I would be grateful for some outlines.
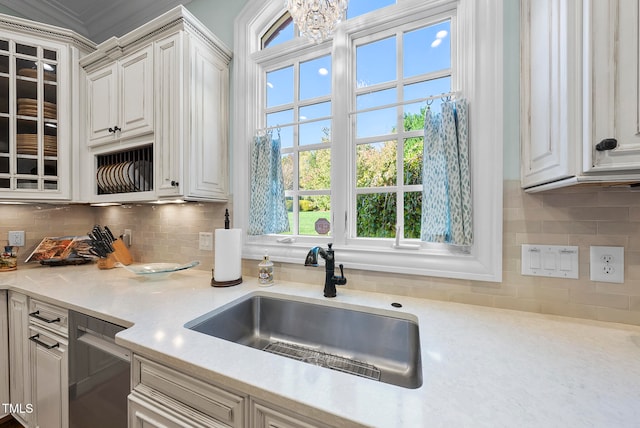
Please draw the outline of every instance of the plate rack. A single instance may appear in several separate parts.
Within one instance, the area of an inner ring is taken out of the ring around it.
[[[98,195],[140,192],[153,191],[153,146],[149,145],[139,148],[106,154],[97,155],[96,182]]]

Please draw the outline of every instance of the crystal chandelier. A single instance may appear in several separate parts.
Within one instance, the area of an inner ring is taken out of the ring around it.
[[[303,35],[317,43],[324,41],[332,35],[336,25],[344,19],[346,13],[348,0],[285,0],[287,8],[292,17],[295,24]]]

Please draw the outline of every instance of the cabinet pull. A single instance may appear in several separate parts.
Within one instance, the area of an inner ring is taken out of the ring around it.
[[[604,139],[599,143],[596,145],[595,149],[598,151],[606,151],[614,149],[617,147],[617,140],[613,138],[607,138],[609,139]]]
[[[176,187],[180,186],[179,185],[179,182],[178,182],[174,180],[171,181],[171,186]]]
[[[39,340],[39,334],[36,334],[36,335],[29,337],[29,339],[37,344],[42,346],[46,348],[47,349],[52,349],[60,346],[58,342],[54,343],[56,344],[51,345]]]
[[[111,133],[116,133],[117,131],[121,131],[121,128],[117,127],[119,126],[114,126],[112,129],[111,127],[107,130]]]
[[[47,323],[61,322],[61,318],[59,317],[54,319],[46,318],[39,314],[39,311],[35,311],[37,312],[29,313],[29,316],[38,319]]]

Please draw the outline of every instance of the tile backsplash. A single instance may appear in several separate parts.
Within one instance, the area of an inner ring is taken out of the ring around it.
[[[504,181],[503,283],[497,283],[392,274],[349,269],[345,265],[345,274],[349,279],[348,288],[518,310],[640,325],[640,192],[625,188],[576,187],[526,195],[520,188],[517,180]],[[185,262],[196,259],[202,262],[200,269],[209,270],[213,267],[213,252],[198,250],[199,232],[210,232],[223,227],[225,207],[232,210],[232,204],[190,203],[181,205],[133,205],[103,208],[74,205],[61,206],[33,205],[1,206],[0,238],[6,239],[8,230],[26,230],[27,245],[19,254],[19,262],[23,260],[43,237],[87,233],[95,223],[108,225],[117,235],[128,227],[134,232],[131,250],[134,260],[144,262]],[[524,276],[520,274],[521,244],[546,244],[579,246],[579,280]],[[589,249],[590,245],[621,246],[625,248],[625,282],[621,284],[593,282],[589,280]],[[275,262],[275,279],[290,280],[312,284],[321,296],[324,270],[306,268],[302,265]],[[257,260],[244,260],[243,276],[255,276]]]

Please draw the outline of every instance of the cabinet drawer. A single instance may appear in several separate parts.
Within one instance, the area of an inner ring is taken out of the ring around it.
[[[67,310],[42,302],[30,298],[29,311],[29,323],[31,324],[38,325],[46,329],[57,333],[65,337],[68,337],[68,314]]]
[[[138,356],[134,356],[133,374],[134,378],[134,390],[147,395],[152,395],[154,400],[159,401],[158,392],[201,413],[232,427],[244,427],[245,397],[220,388]]]

